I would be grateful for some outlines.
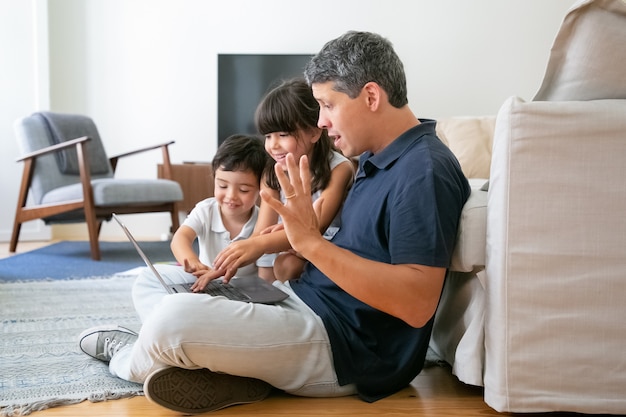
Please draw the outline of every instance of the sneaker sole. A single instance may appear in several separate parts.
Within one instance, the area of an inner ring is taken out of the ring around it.
[[[171,367],[157,371],[149,376],[144,384],[144,394],[151,401],[168,409],[188,414],[195,414],[218,410],[233,405],[251,403],[260,401],[267,397],[271,391],[272,386],[263,381],[256,379],[212,372],[207,369],[193,370]]]

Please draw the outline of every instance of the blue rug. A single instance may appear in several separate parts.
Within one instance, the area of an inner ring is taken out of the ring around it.
[[[130,242],[100,242],[101,260],[95,261],[91,259],[89,243],[85,241],[64,241],[38,249],[6,258],[0,260],[0,280],[5,282],[16,281],[50,279],[70,279],[108,276],[145,265]],[[150,241],[138,243],[151,261],[155,263],[175,261],[170,249],[170,241]]]

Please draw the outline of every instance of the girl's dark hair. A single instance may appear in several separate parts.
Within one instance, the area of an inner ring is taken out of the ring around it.
[[[283,82],[268,92],[256,108],[255,119],[257,130],[263,135],[275,132],[285,132],[293,135],[298,139],[298,131],[316,128],[319,116],[319,104],[314,97],[311,89],[303,78],[295,78]],[[312,193],[324,188],[328,185],[331,175],[330,162],[334,148],[332,142],[324,128],[318,141],[313,145],[312,154],[309,161],[312,180],[311,189]],[[280,188],[274,169],[271,167],[265,172],[267,185],[276,191]]]
[[[212,166],[214,173],[220,168],[225,171],[244,171],[248,170],[252,171],[257,178],[259,185],[264,172],[270,164],[270,158],[265,149],[262,140],[256,136],[239,134],[228,136],[218,148],[212,162]]]

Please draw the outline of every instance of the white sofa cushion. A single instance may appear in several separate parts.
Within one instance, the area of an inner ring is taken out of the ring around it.
[[[487,192],[480,189],[485,183],[487,179],[469,179],[472,190],[470,196],[462,209],[455,247],[449,269],[456,272],[466,272],[479,271],[484,269],[485,261],[486,237]]]
[[[483,386],[483,373],[485,360],[484,339],[484,320],[485,310],[484,299],[485,295],[484,286],[485,270],[475,273],[456,272],[452,271],[448,273],[435,319],[429,347],[438,357],[452,366],[452,372],[461,381],[466,384],[478,386]]]
[[[576,3],[567,14],[552,47],[548,65],[542,85],[534,98],[534,101],[582,100],[626,98],[626,0],[584,0]]]
[[[485,401],[497,411],[521,412],[562,411],[621,414],[626,413],[626,349],[626,327],[623,322],[626,315],[626,222],[623,217],[626,211],[626,100],[607,100],[560,102],[524,102],[518,98],[509,98],[502,107],[496,122],[487,216],[486,302],[485,325]]]

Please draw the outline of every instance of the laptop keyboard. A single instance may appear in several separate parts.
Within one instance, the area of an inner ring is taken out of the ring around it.
[[[213,296],[224,296],[229,299],[233,300],[242,301],[249,301],[249,297],[237,288],[227,283],[223,283],[218,281],[210,281],[206,286],[202,292],[206,293]],[[193,284],[193,283],[186,284],[187,289],[191,291],[190,289]]]

